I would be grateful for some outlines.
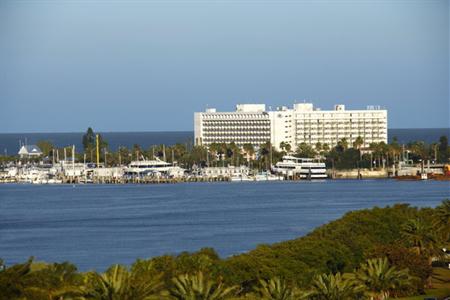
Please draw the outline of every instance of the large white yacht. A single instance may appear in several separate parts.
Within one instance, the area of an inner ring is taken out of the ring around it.
[[[159,176],[163,175],[171,177],[180,177],[184,175],[185,170],[171,163],[166,162],[157,158],[154,160],[150,160],[132,161],[124,170],[124,175],[127,177],[132,177],[155,176]]]
[[[325,163],[317,159],[307,158],[299,158],[292,156],[283,156],[282,161],[277,163],[273,168],[274,172],[288,176],[300,176],[301,179],[323,179],[327,178],[326,169]]]

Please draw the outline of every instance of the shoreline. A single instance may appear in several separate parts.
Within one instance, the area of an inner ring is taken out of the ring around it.
[[[257,184],[257,183],[264,184],[269,182],[288,183],[292,183],[296,182],[301,183],[311,183],[349,181],[362,181],[360,182],[378,180],[405,182],[414,182],[437,181],[450,181],[450,177],[446,177],[438,178],[429,178],[425,180],[420,178],[411,178],[407,177],[403,178],[389,177],[375,177],[353,178],[346,177],[336,178],[317,179],[307,180],[304,179],[300,180],[254,180],[234,181],[229,178],[212,178],[192,180],[168,179],[153,180],[155,179],[132,181],[134,180],[124,181],[110,181],[88,182],[89,183],[81,182],[77,182],[69,181],[57,183],[39,183],[19,181],[0,181],[0,185],[5,184],[30,185],[47,185],[51,186],[72,185],[138,185],[179,184],[202,183],[231,183],[240,184],[244,183]]]

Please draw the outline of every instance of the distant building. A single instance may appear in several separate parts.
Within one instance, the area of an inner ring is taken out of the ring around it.
[[[38,146],[34,145],[23,145],[20,149],[18,153],[19,154],[21,158],[25,158],[36,157],[40,156],[43,154],[41,150]]]
[[[331,147],[335,146],[344,137],[351,146],[357,137],[363,138],[363,147],[368,147],[371,142],[387,142],[387,111],[377,106],[370,106],[365,110],[346,110],[344,105],[335,105],[333,110],[322,110],[313,107],[313,103],[297,103],[291,108],[284,106],[278,107],[276,111],[266,111],[265,104],[238,104],[235,112],[217,112],[214,108],[209,108],[204,112],[198,112],[194,114],[194,124],[195,144],[208,146],[212,143],[227,143],[234,142],[241,147],[248,142],[256,148],[269,140],[275,148],[280,149],[280,143],[288,143],[294,151],[299,144],[305,143],[315,147],[317,143],[326,144]]]

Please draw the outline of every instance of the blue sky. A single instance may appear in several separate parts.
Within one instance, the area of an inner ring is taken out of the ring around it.
[[[235,1],[0,1],[0,132],[51,132],[84,131],[89,125],[100,131],[156,131],[193,129],[193,112],[203,110],[207,105],[223,110],[233,110],[236,103],[265,103],[271,106],[290,105],[295,101],[310,101],[323,109],[331,108],[333,104],[344,103],[349,108],[364,108],[368,105],[380,105],[389,109],[389,128],[418,128],[449,127],[449,1],[380,0],[364,1]]]

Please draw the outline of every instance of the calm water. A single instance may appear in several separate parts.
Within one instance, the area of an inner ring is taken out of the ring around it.
[[[180,132],[108,132],[102,134],[108,142],[111,149],[115,151],[120,146],[131,148],[134,144],[138,144],[147,150],[150,146],[161,144],[172,145],[176,143],[192,143],[194,135],[192,131],[184,131]],[[31,144],[35,144],[40,140],[48,140],[58,147],[62,147],[74,144],[78,150],[82,148],[81,144],[83,133],[9,133],[11,134],[0,133],[0,156],[6,152],[10,154],[17,153],[19,146],[19,142]],[[445,135],[450,138],[450,128],[436,128],[434,129],[388,129],[388,136],[390,141],[396,136],[401,144],[406,144],[410,142],[420,140],[429,143],[437,142],[440,136]]]
[[[178,253],[185,250],[194,251],[202,247],[213,247],[223,256],[244,252],[262,243],[273,243],[304,235],[319,225],[338,218],[347,211],[376,206],[385,206],[400,202],[409,203],[415,206],[435,206],[450,195],[450,184],[446,182],[427,181],[423,182],[401,182],[385,180],[343,181],[247,183],[199,183],[168,185],[90,185],[70,186],[0,185],[0,255],[8,264],[20,262],[32,255],[41,261],[70,261],[76,263],[82,271],[93,268],[101,270],[113,263],[131,264],[138,257],[144,258],[169,253]]]

